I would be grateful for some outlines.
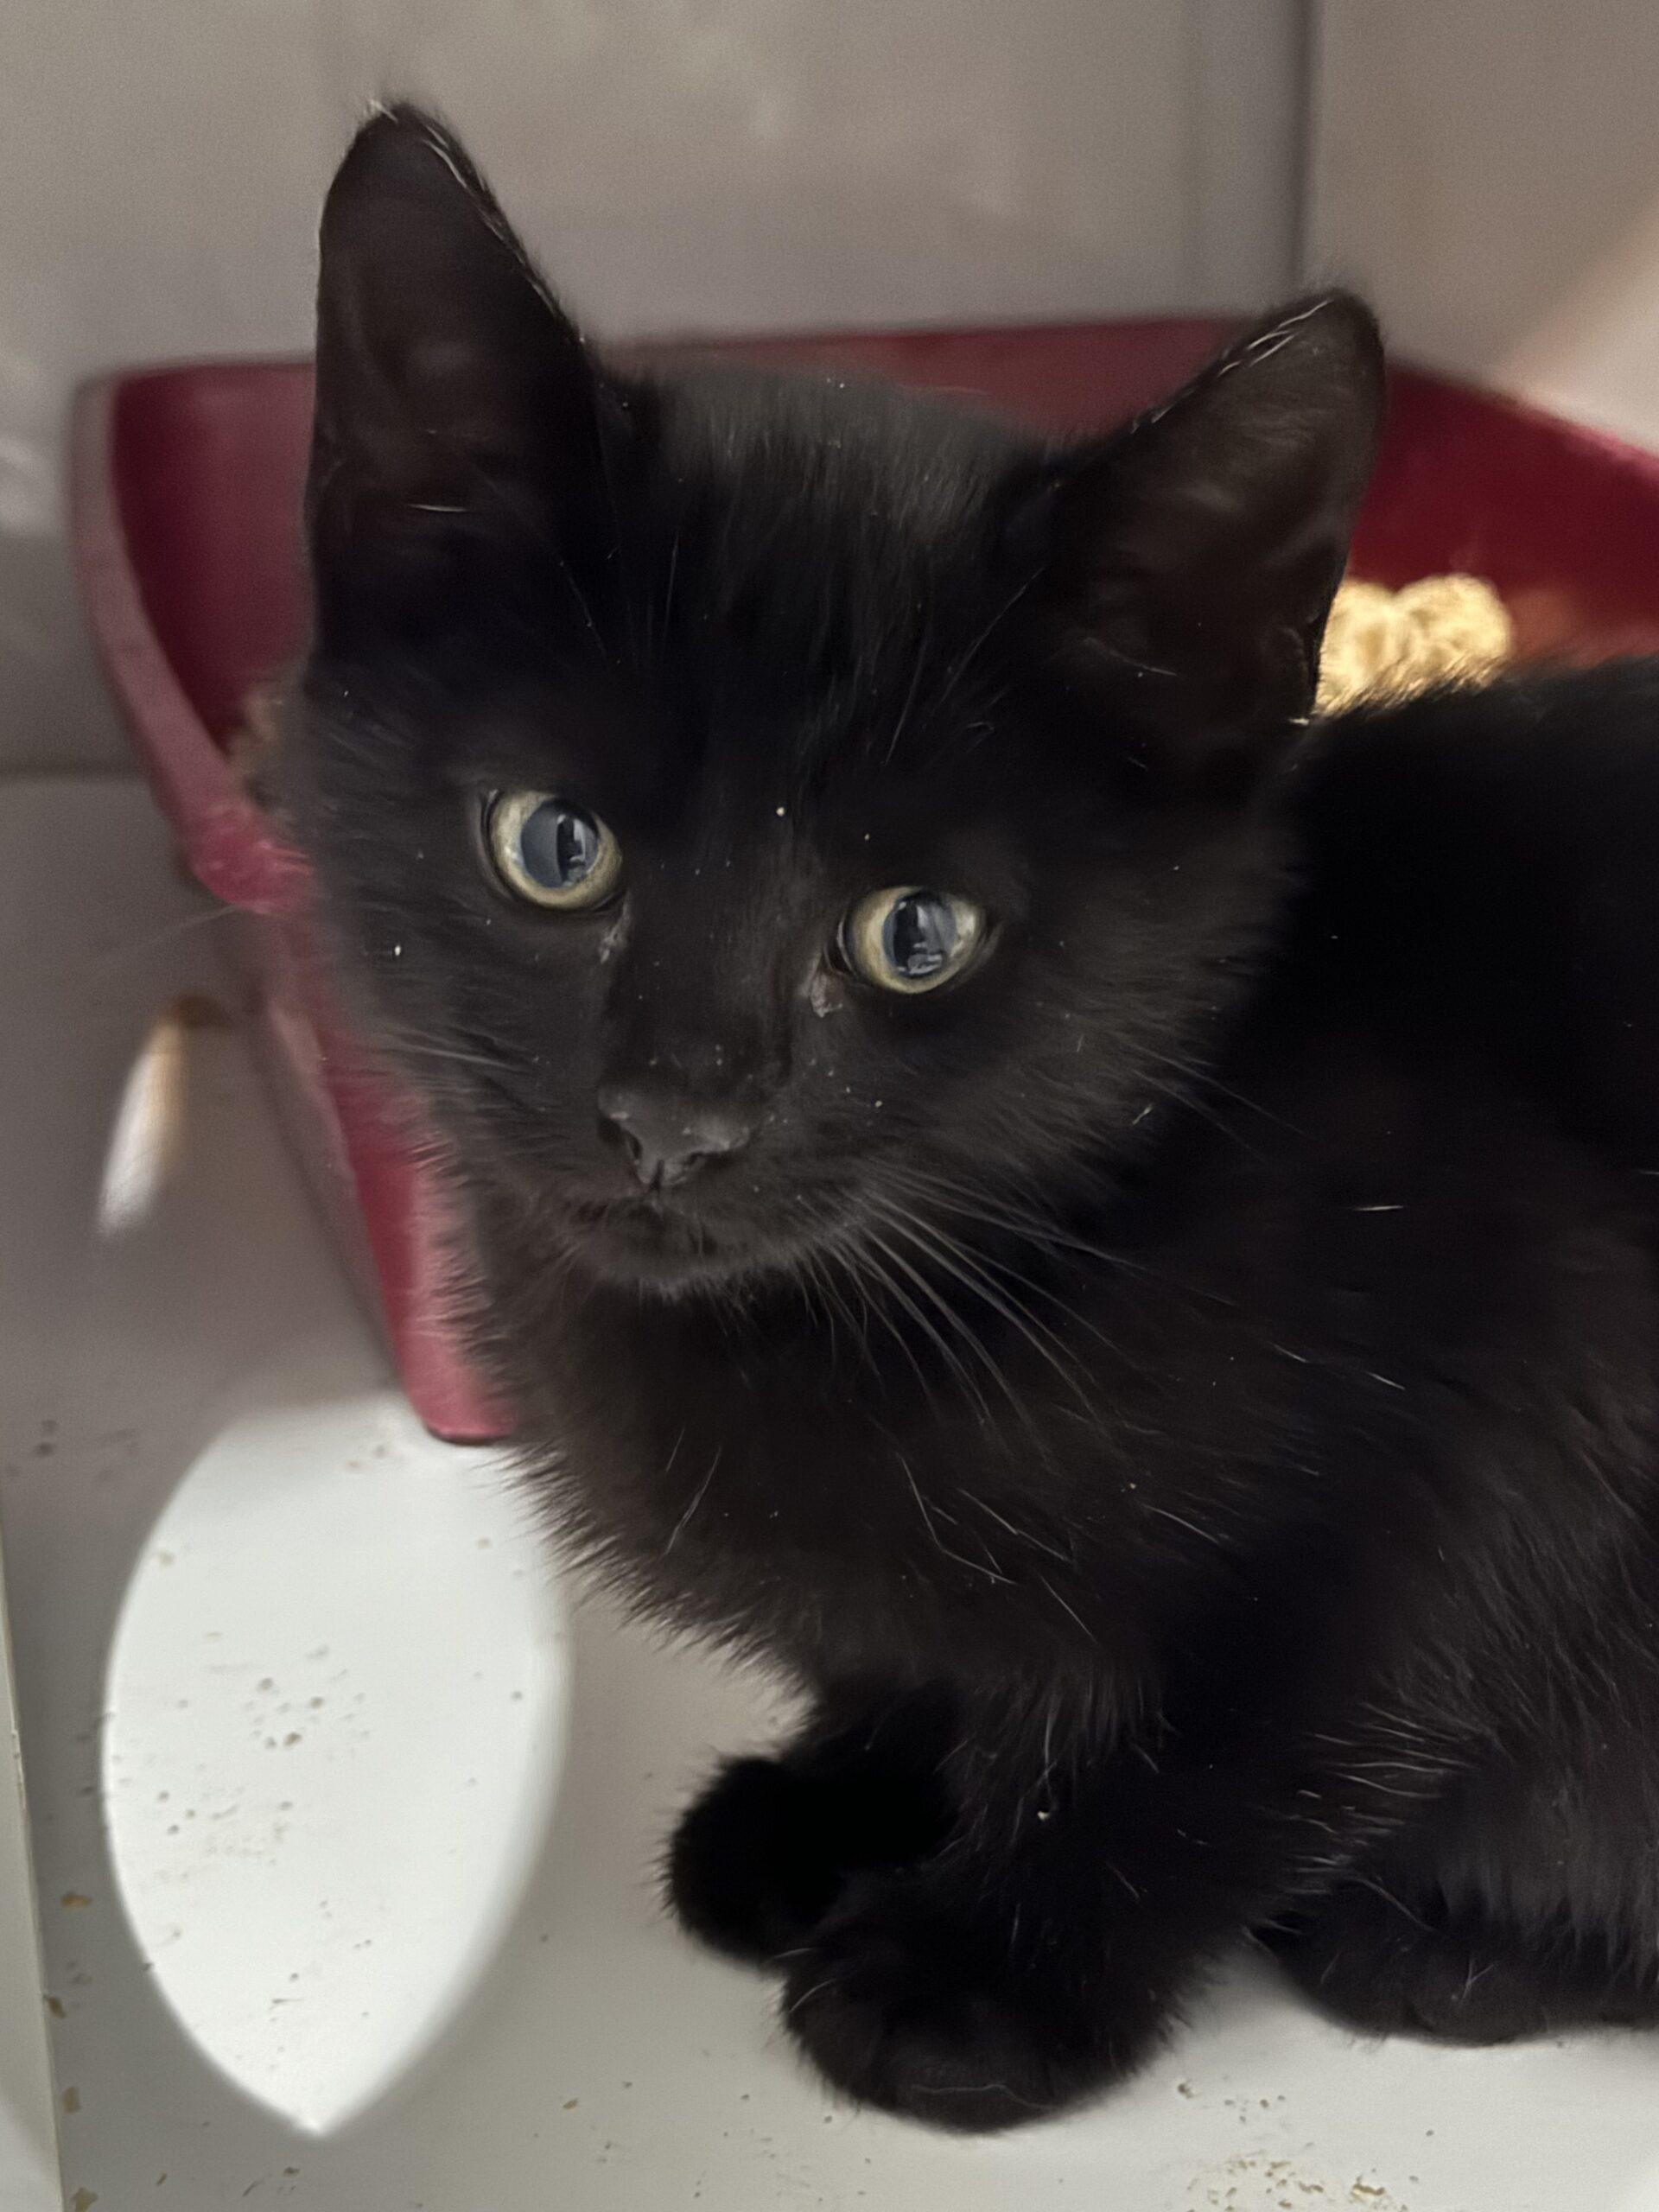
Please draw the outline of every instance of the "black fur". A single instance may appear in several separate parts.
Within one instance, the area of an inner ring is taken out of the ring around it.
[[[814,1715],[778,1756],[728,1767],[681,1825],[669,1885],[690,1929],[783,1974],[787,2023],[836,2084],[948,2126],[999,2126],[1100,2088],[1136,2066],[1221,1953],[1260,1932],[1323,2000],[1360,2024],[1480,2039],[1654,2013],[1659,1952],[1659,1511],[1654,1198],[1659,1189],[1659,676],[1644,665],[1536,678],[1307,729],[1321,626],[1370,459],[1381,385],[1370,318],[1339,296],[1287,309],[1153,417],[1067,453],[889,392],[718,375],[624,376],[588,356],[453,143],[407,111],[371,124],[347,160],[325,216],[312,532],[318,613],[289,797],[363,1020],[419,1090],[476,1235],[481,1345],[521,1411],[523,1459],[575,1543],[651,1611],[765,1656],[811,1692]],[[621,837],[626,896],[592,918],[517,905],[490,880],[477,830],[486,794],[514,786],[577,795]],[[925,882],[978,899],[995,937],[974,970],[927,998],[884,997],[836,960],[839,917],[865,892]],[[673,1189],[641,1192],[595,1100],[620,1080],[690,1116],[719,1109],[746,1141]]]

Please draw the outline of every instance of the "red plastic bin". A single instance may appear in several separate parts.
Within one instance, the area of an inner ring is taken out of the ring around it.
[[[296,651],[306,624],[297,512],[312,404],[309,365],[301,362],[247,362],[154,369],[101,378],[78,395],[73,448],[73,528],[90,625],[139,756],[191,870],[211,893],[245,912],[238,954],[283,1121],[379,1313],[410,1401],[432,1430],[457,1440],[496,1438],[512,1427],[471,1369],[450,1314],[454,1225],[427,1166],[410,1109],[365,1061],[335,1012],[315,952],[304,861],[281,843],[241,790],[224,753],[251,690]],[[1455,569],[1491,579],[1512,609],[1522,653],[1597,657],[1617,651],[1659,650],[1659,459],[1516,403],[1407,370],[1395,373],[1385,445],[1354,550],[1356,571],[1391,585]],[[1104,324],[755,341],[717,349],[772,360],[810,360],[958,392],[1060,432],[1103,429],[1167,391],[1225,334],[1216,321],[1166,319]]]

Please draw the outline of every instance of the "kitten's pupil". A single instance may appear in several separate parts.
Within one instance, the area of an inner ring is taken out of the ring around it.
[[[534,810],[524,823],[519,833],[520,855],[524,869],[533,880],[551,891],[574,887],[591,874],[600,855],[601,834],[595,821],[578,810],[550,799]]]
[[[947,900],[926,890],[909,893],[894,903],[883,929],[884,953],[895,973],[908,981],[923,981],[942,971],[956,951],[958,931],[956,918]]]

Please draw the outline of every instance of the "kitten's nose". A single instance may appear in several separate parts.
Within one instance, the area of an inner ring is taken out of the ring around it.
[[[754,1115],[735,1102],[699,1100],[683,1091],[617,1083],[601,1086],[596,1098],[602,1125],[615,1135],[626,1147],[637,1179],[648,1190],[677,1185],[714,1160],[731,1155],[743,1147],[753,1134]]]

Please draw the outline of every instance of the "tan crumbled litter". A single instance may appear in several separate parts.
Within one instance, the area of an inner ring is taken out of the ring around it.
[[[1338,712],[1367,698],[1401,699],[1444,682],[1478,681],[1493,675],[1514,657],[1515,631],[1507,609],[1491,585],[1470,575],[1449,575],[1422,579],[1397,591],[1357,579],[1344,579],[1332,604],[1322,648],[1317,708],[1321,714]]]

